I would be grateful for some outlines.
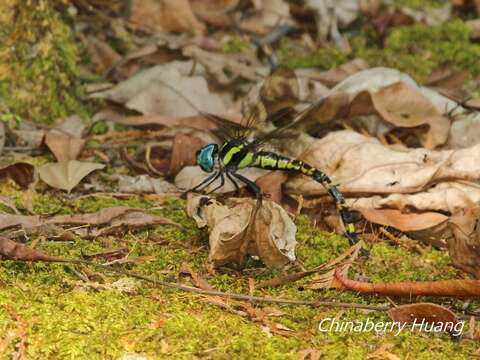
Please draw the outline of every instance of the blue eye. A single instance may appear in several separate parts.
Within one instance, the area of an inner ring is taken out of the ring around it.
[[[216,144],[208,144],[197,151],[196,155],[197,157],[197,165],[198,165],[206,172],[212,172],[214,168],[215,163],[215,159],[217,155],[218,151],[218,145]]]

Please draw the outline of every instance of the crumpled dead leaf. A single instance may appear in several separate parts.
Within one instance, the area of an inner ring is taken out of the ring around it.
[[[38,169],[39,173],[40,179],[52,187],[64,190],[70,192],[74,187],[78,185],[83,178],[95,170],[103,169],[106,165],[90,162],[82,162],[75,160],[70,160],[68,161],[53,163],[49,163],[42,166]]]
[[[208,227],[210,233],[209,240],[210,246],[209,261],[216,267],[228,264],[243,266],[246,254],[258,256],[270,268],[277,268],[295,260],[295,250],[296,242],[295,238],[296,226],[285,211],[280,206],[269,200],[263,200],[263,204],[258,211],[253,225],[249,226],[249,221],[256,201],[250,199],[239,199],[228,205],[222,205],[207,196],[190,196],[187,205],[187,213],[193,217],[199,227]]]

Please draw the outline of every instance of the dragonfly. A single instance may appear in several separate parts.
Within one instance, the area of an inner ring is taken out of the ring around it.
[[[190,191],[198,192],[207,188],[220,178],[219,184],[208,193],[214,192],[224,186],[227,178],[239,191],[238,182],[243,183],[253,191],[256,197],[258,209],[262,202],[262,191],[254,182],[239,173],[239,170],[252,167],[270,170],[278,170],[302,174],[311,178],[323,186],[334,201],[344,228],[344,234],[352,246],[360,240],[354,224],[356,219],[348,208],[343,195],[327,174],[302,160],[291,158],[275,152],[264,149],[265,144],[273,139],[278,138],[288,130],[294,128],[310,115],[320,110],[323,104],[322,100],[315,102],[293,117],[291,121],[268,133],[251,138],[251,133],[259,119],[261,113],[265,113],[264,101],[269,99],[273,101],[278,94],[267,96],[269,85],[280,83],[280,90],[285,92],[285,83],[281,83],[282,78],[296,79],[292,71],[284,69],[278,69],[264,81],[263,87],[260,91],[260,100],[248,116],[244,116],[239,126],[228,125],[224,127],[226,138],[222,145],[211,143],[204,146],[196,152],[196,164],[209,175]],[[281,117],[292,113],[292,108],[288,106],[280,106],[274,114],[265,116],[270,119]]]

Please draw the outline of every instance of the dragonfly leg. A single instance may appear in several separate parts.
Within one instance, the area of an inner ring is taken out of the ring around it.
[[[258,208],[261,204],[262,200],[262,192],[260,188],[252,181],[245,177],[237,173],[234,172],[230,174],[232,175],[239,180],[247,185],[250,189],[254,191],[258,204]]]
[[[208,192],[207,191],[207,195],[212,193],[223,187],[225,183],[225,179],[224,174],[223,172],[220,172],[220,184],[216,187]]]
[[[240,188],[236,181],[235,180],[230,173],[230,171],[229,173],[227,170],[226,175],[228,178],[233,184],[235,188],[235,192],[238,194],[240,190]]]
[[[219,171],[209,176],[196,186],[188,191],[189,192],[195,192],[201,189],[203,189],[207,187],[217,179],[220,177],[221,173],[221,171]]]

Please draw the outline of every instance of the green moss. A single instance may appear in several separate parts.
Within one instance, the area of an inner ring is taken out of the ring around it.
[[[323,318],[339,316],[345,320],[366,320],[389,321],[387,314],[350,310],[340,313],[339,309],[299,306],[267,305],[283,312],[283,316],[267,318],[269,324],[291,328],[290,336],[266,333],[262,323],[209,304],[212,299],[161,288],[137,281],[133,293],[123,293],[112,286],[119,276],[111,274],[95,275],[98,269],[56,264],[38,264],[2,261],[0,268],[0,332],[14,331],[22,320],[26,324],[29,358],[117,359],[127,353],[143,354],[152,358],[190,359],[196,357],[252,359],[297,359],[299,350],[312,348],[320,350],[325,359],[356,359],[365,358],[384,344],[390,344],[390,352],[402,358],[431,359],[445,357],[468,359],[477,347],[472,341],[453,341],[446,335],[435,336],[407,331],[397,336],[391,333],[380,335],[370,332],[363,333],[317,332],[318,324]],[[177,272],[182,263],[186,262],[202,274],[214,288],[226,291],[248,293],[248,278],[253,277],[257,282],[284,273],[280,271],[249,271],[244,274],[237,272],[208,275],[205,266],[208,253],[208,237],[206,232],[198,230],[192,220],[185,216],[185,201],[174,198],[161,203],[137,197],[126,200],[101,197],[84,198],[67,202],[58,200],[56,193],[39,193],[34,201],[35,210],[46,212],[55,209],[61,213],[75,213],[96,211],[103,208],[122,205],[143,208],[180,223],[182,227],[157,226],[126,233],[122,236],[101,237],[92,241],[78,238],[73,242],[39,241],[36,248],[52,255],[74,258],[81,257],[81,252],[90,253],[128,246],[131,258],[147,256],[149,260],[125,265],[129,270],[171,281],[185,281],[178,278]],[[446,254],[428,249],[421,255],[415,255],[384,243],[377,243],[372,246],[369,262],[355,265],[352,271],[366,274],[374,281],[436,279],[455,276],[455,270],[449,266]],[[330,260],[347,248],[346,238],[314,229],[306,216],[297,218],[298,230],[298,255],[308,268]],[[301,290],[311,279],[304,279],[296,283],[255,291],[254,295],[315,300],[329,300],[370,304],[387,302],[383,297],[364,296],[351,292]],[[83,272],[104,287],[90,287],[75,274]],[[20,338],[14,338],[0,359],[9,358]],[[0,194],[21,197],[20,191],[2,186]],[[462,302],[431,300],[459,307]],[[160,245],[155,243],[159,238],[166,241]],[[471,308],[479,307],[476,301],[470,304]]]
[[[470,42],[470,28],[460,20],[456,20],[437,26],[430,26],[419,24],[407,27],[399,27],[392,30],[385,42],[385,48],[378,48],[375,44],[375,34],[367,32],[362,36],[352,39],[352,45],[356,56],[366,59],[371,66],[384,66],[394,68],[412,75],[417,81],[424,82],[433,70],[443,65],[449,65],[455,69],[466,69],[474,76],[479,75],[478,59],[480,55],[480,45]]]
[[[226,54],[235,54],[240,53],[244,50],[250,47],[250,44],[248,40],[244,38],[240,37],[233,37],[223,43],[222,47],[222,51]]]
[[[314,51],[308,50],[299,46],[292,41],[285,39],[281,41],[278,53],[279,60],[281,65],[292,69],[310,67],[317,67],[321,69],[331,69],[344,63],[349,60],[349,55],[346,54],[335,48],[320,48]]]
[[[55,7],[62,5],[63,1],[36,0],[30,1],[7,0],[0,3],[0,11],[3,15],[0,19],[0,73],[0,97],[9,111],[21,117],[37,121],[51,122],[58,118],[74,113],[86,114],[85,107],[77,100],[81,92],[76,80],[78,51],[69,27],[65,24]]]
[[[424,9],[425,7],[434,8],[439,8],[444,6],[448,4],[448,0],[394,0],[394,4],[397,6],[402,7],[406,7],[416,9]]]

